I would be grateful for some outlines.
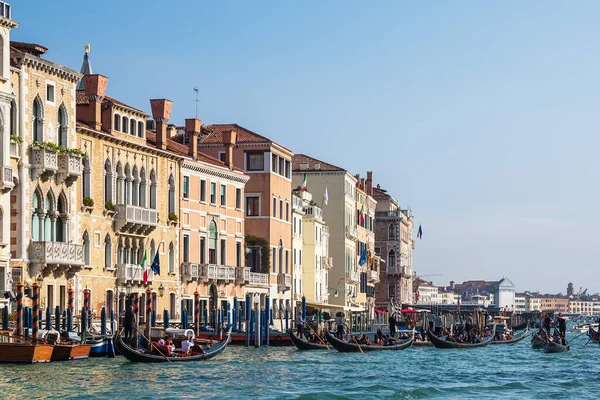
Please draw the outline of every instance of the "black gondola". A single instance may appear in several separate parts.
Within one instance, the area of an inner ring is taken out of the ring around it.
[[[347,342],[339,339],[334,336],[328,331],[326,331],[327,340],[334,348],[340,352],[362,352],[380,351],[387,350],[403,350],[410,347],[413,343],[413,336],[409,339],[400,342],[394,345],[390,345],[386,346],[382,345],[367,345]]]
[[[299,350],[330,350],[332,346],[328,347],[321,343],[315,343],[307,341],[304,337],[298,337],[290,328],[289,335],[292,342]]]
[[[461,343],[454,341],[449,341],[436,336],[433,332],[429,331],[427,333],[429,340],[436,348],[453,349],[470,349],[475,348],[484,347],[491,343],[495,334],[495,326],[491,334],[478,343]]]
[[[517,343],[521,341],[526,337],[527,337],[529,332],[530,331],[526,330],[525,331],[518,335],[512,339],[506,340],[502,340],[498,341],[494,339],[491,344],[494,345],[506,344],[505,345],[513,344]]]
[[[545,342],[544,347],[544,352],[547,353],[557,353],[566,352],[570,350],[570,346],[568,343],[565,345],[558,343],[555,342],[551,340],[549,340]]]
[[[598,332],[595,330],[590,326],[588,330],[587,335],[591,341],[595,343],[599,343],[600,342]]]
[[[117,335],[115,343],[121,354],[131,362],[157,363],[172,362],[185,362],[198,361],[210,359],[216,356],[224,351],[231,338],[231,329],[230,329],[225,340],[222,341],[211,346],[211,348],[206,350],[201,354],[181,357],[165,356],[144,353],[136,350],[123,342],[121,335]]]

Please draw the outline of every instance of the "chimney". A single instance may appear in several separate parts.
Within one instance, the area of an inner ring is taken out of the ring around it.
[[[223,142],[226,147],[225,160],[225,164],[229,166],[233,170],[233,149],[236,142],[237,136],[236,131],[231,130],[229,131],[225,131],[222,133],[223,137]]]
[[[193,118],[194,119],[185,119],[185,131],[189,137],[189,150],[188,154],[195,159],[197,158],[198,148],[198,137],[200,133],[201,129],[201,120]]]
[[[172,101],[165,99],[150,99],[152,114],[153,118],[156,124],[156,147],[160,149],[165,150],[167,146],[167,123],[170,118],[172,107]]]
[[[175,124],[168,124],[167,129],[167,138],[171,139],[172,138],[177,134],[177,128]]]
[[[102,75],[96,74],[84,75],[83,79],[86,93],[89,102],[88,113],[88,121],[85,121],[94,129],[99,130],[102,128],[101,109],[102,102],[105,96],[108,78]]]
[[[450,281],[450,290],[454,291],[455,287],[455,281]]]
[[[364,192],[365,190],[365,178],[361,178],[360,180],[361,184],[361,188]]]
[[[367,171],[366,187],[365,190],[368,196],[373,196],[373,172],[371,171]]]

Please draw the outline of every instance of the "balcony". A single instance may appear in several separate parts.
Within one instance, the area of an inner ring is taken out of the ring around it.
[[[331,257],[323,257],[322,262],[322,264],[323,268],[327,269],[331,269],[333,266],[333,258]]]
[[[367,276],[368,282],[374,283],[378,283],[379,281],[379,271],[373,270],[369,270],[371,271],[367,271]]]
[[[58,154],[55,150],[47,149],[42,147],[32,146],[31,151],[30,160],[33,171],[38,175],[42,175],[43,177],[47,177],[55,174],[58,170]]]
[[[268,287],[269,285],[269,274],[252,272],[249,272],[248,283],[249,286]]]
[[[284,292],[291,289],[291,283],[292,279],[290,274],[280,273],[277,275],[277,279],[278,291]]]
[[[147,235],[157,227],[157,210],[137,206],[122,204],[117,204],[115,207],[116,214],[114,218],[115,230],[132,234]]]
[[[205,282],[212,281],[234,281],[236,276],[235,275],[235,267],[226,266],[222,265],[210,264],[202,264],[200,266],[199,279]]]
[[[346,271],[346,279],[347,283],[360,283],[360,276],[359,272],[355,271]]]
[[[357,230],[356,228],[352,226],[346,225],[345,229],[346,237],[349,239],[356,241],[358,240],[358,235]]]
[[[45,272],[50,272],[60,268],[66,271],[70,269],[78,269],[84,265],[84,253],[82,245],[63,242],[41,241],[35,241],[30,243],[30,253],[31,261],[35,264],[41,265]]]
[[[2,190],[3,192],[7,192],[13,189],[15,185],[13,179],[13,168],[9,166],[1,166],[0,170],[2,174]]]
[[[402,273],[402,267],[398,266],[387,266],[387,267],[386,271],[388,275],[401,275]]]
[[[375,214],[376,219],[387,219],[392,218],[392,219],[401,217],[400,216],[400,212],[399,210],[396,210],[392,211],[377,211]]]
[[[238,285],[242,285],[249,280],[250,268],[248,267],[235,267],[235,283]]]
[[[367,235],[366,240],[367,238],[367,243],[372,244],[376,243],[375,242],[374,234],[370,232],[368,232]]]
[[[305,208],[306,215],[311,216],[319,220],[322,220],[323,218],[322,213],[323,215],[322,209],[316,206],[310,206]]]
[[[199,268],[200,270],[199,264],[195,263],[184,262],[183,264],[182,262],[182,279],[188,282],[199,278]]]
[[[123,284],[127,282],[136,283],[143,283],[143,277],[144,271],[139,265],[135,264],[116,264],[117,274],[117,278],[120,284]],[[152,270],[148,270],[148,282],[152,282],[154,273]]]
[[[67,185],[71,185],[74,182],[81,176],[83,167],[82,158],[80,155],[66,153],[64,154],[59,154],[58,159],[58,174],[59,180],[67,183]]]
[[[19,154],[20,144],[11,140],[10,143],[10,156],[14,158],[20,158],[20,152]]]
[[[303,213],[303,203],[302,198],[299,197],[295,195],[293,197],[292,195],[292,200],[293,210],[299,213]]]

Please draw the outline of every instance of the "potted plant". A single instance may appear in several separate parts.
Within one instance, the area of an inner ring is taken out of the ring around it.
[[[84,211],[92,211],[94,207],[94,200],[90,197],[87,196],[83,198],[82,202]]]
[[[105,206],[104,215],[107,216],[107,215],[110,216],[114,215],[116,208],[112,201],[109,200],[105,202]]]
[[[168,217],[168,222],[171,224],[175,225],[177,223],[178,219],[177,214],[173,212],[169,212]]]

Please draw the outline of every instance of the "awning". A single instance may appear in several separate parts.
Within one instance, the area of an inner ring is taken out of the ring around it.
[[[413,309],[410,309],[406,308],[408,309],[403,309],[399,312],[404,313],[418,313],[418,311]]]
[[[307,300],[306,304],[307,308],[309,306],[320,310],[325,309],[330,309],[341,310],[345,309],[345,307],[340,305],[336,305],[324,303],[320,303],[308,302]]]
[[[355,312],[363,312],[367,311],[363,308],[365,307],[359,307],[353,306],[355,307],[344,307],[345,312],[346,311]]]

